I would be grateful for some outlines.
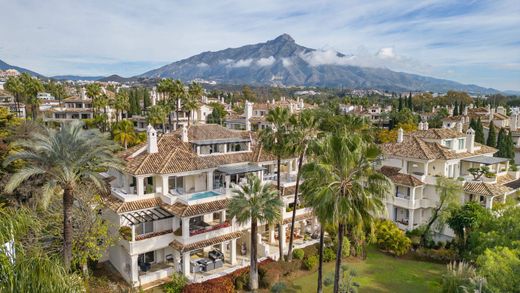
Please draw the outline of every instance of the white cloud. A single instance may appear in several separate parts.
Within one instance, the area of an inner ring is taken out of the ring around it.
[[[293,65],[293,61],[289,58],[282,58],[282,65],[287,68]]]
[[[217,61],[219,62],[217,63],[222,64],[228,65],[226,64],[230,64],[234,61],[231,59],[226,59],[222,60]]]
[[[267,58],[261,58],[256,61],[256,64],[260,66],[271,66],[276,61],[274,57],[272,56],[271,56]]]
[[[351,57],[344,56],[340,56],[336,50],[330,49],[325,50],[317,50],[306,53],[300,53],[300,57],[307,62],[310,66],[329,65],[348,65],[350,61]]]
[[[396,57],[396,55],[393,48],[389,47],[385,48],[381,48],[377,53],[376,56],[382,59],[392,59]]]
[[[203,62],[200,63],[199,64],[198,62],[197,67],[202,68],[208,67],[209,65],[207,63]]]
[[[245,67],[249,67],[253,61],[253,59],[252,58],[249,58],[245,59],[241,59],[229,65],[230,66],[236,68]]]

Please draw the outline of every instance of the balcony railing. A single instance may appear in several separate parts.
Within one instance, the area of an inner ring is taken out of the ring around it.
[[[190,230],[190,236],[193,236],[209,232],[224,228],[232,226],[231,225],[231,223],[226,221],[226,222],[221,223],[216,225],[205,227],[205,228]]]
[[[141,196],[135,193],[127,193],[124,189],[120,188],[112,188],[112,193],[113,195],[121,200],[126,202],[138,200],[147,199],[155,197],[155,193],[148,193]]]

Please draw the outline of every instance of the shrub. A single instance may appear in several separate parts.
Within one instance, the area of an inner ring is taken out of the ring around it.
[[[188,281],[188,279],[182,274],[178,273],[174,273],[171,278],[172,278],[172,281],[171,281],[162,287],[165,293],[181,293],[186,285]]]
[[[344,237],[343,244],[342,253],[342,257],[346,257],[350,256],[350,248],[351,248],[349,239],[346,237]],[[333,246],[332,248],[336,254],[337,248],[337,241],[335,241]]]
[[[123,239],[130,241],[132,238],[132,229],[130,227],[126,226],[122,226],[121,228],[120,226],[119,232]]]
[[[416,250],[415,255],[419,258],[425,260],[444,263],[448,263],[449,262],[457,259],[457,252],[452,249],[448,249],[444,248],[438,249],[420,248]]]
[[[319,250],[319,244],[314,244],[316,245],[310,245],[302,249],[304,252],[304,256],[306,256],[317,255]]]
[[[394,255],[399,256],[407,253],[410,249],[411,245],[411,241],[392,221],[388,220],[381,220],[376,223],[376,242],[379,248],[380,249],[389,252]]]
[[[331,248],[325,248],[323,254],[323,261],[326,262],[330,262],[334,260],[335,260],[336,256],[336,252]]]
[[[282,282],[277,282],[279,283],[274,284],[271,289],[270,291],[274,293],[280,293],[285,292],[286,288],[287,288],[286,284]]]
[[[316,255],[312,255],[303,260],[303,265],[304,269],[308,270],[312,270],[315,269],[318,264],[319,261],[317,256]]]
[[[305,254],[303,250],[301,249],[295,249],[292,254],[294,259],[302,260],[304,258]]]
[[[454,262],[447,265],[447,272],[443,275],[442,282],[442,292],[452,292],[456,293],[471,292],[478,292],[479,287],[480,285],[481,277],[478,276],[474,267],[464,262],[456,263]],[[481,283],[485,286],[485,281]]]
[[[235,291],[232,279],[229,275],[209,280],[202,283],[195,283],[189,284],[184,287],[183,293],[206,293],[211,292],[232,293]]]

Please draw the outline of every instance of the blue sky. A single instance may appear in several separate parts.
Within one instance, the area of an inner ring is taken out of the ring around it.
[[[288,33],[300,44],[308,47],[329,50],[360,56],[360,65],[383,67],[501,89],[520,89],[520,0],[472,1],[396,1],[392,0],[318,1],[291,0],[237,1],[228,0],[210,1],[177,1],[157,0],[153,1],[107,0],[78,1],[56,0],[0,0],[3,13],[0,19],[0,58],[10,64],[26,67],[47,75],[67,74],[104,75],[115,73],[125,76],[135,75],[165,64],[206,51],[212,51],[270,40],[283,33]]]

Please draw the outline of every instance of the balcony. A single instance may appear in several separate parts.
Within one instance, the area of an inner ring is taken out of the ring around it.
[[[128,253],[132,255],[144,253],[159,248],[166,247],[174,240],[174,236],[170,229],[166,231],[162,231],[165,233],[158,232],[150,233],[142,235],[138,235],[135,237],[136,241],[126,240],[127,239],[120,240],[120,244],[127,249]]]
[[[425,208],[436,207],[435,202],[429,199],[424,198],[422,199],[416,199],[412,202],[413,201],[408,198],[404,198],[395,196],[393,198],[393,204],[396,206],[409,209]]]
[[[231,223],[227,221],[222,223],[214,225],[210,225],[206,223],[208,226],[200,228],[201,227],[197,227],[193,229],[192,230],[190,226],[190,233],[189,231],[190,237],[193,236],[201,234],[206,233],[224,228],[232,226],[231,225]]]
[[[174,189],[170,190],[169,195],[174,197],[186,204],[193,205],[215,200],[225,199],[228,194],[228,190],[224,188],[219,188],[217,189],[209,190],[190,193],[182,193],[185,192],[181,189]]]
[[[292,186],[296,184],[296,179],[297,175],[293,174],[283,173],[280,178],[280,183],[282,187],[287,187]],[[273,185],[277,183],[277,174],[275,173],[273,174],[268,174],[263,176],[264,181],[273,181]]]
[[[129,193],[125,190],[122,188],[112,188],[111,190],[113,195],[117,198],[125,202],[129,202],[139,200],[154,198],[155,197],[155,193],[149,193],[142,195],[141,196],[135,193]],[[132,186],[131,189],[133,188]]]

